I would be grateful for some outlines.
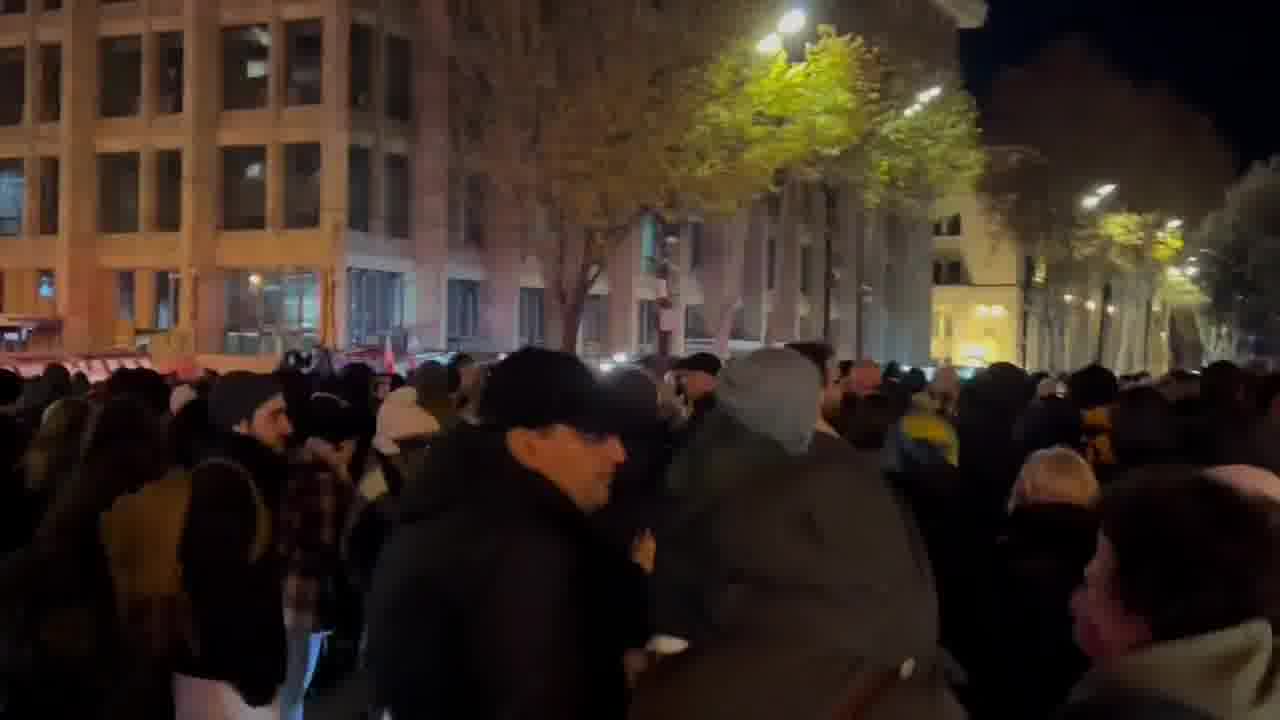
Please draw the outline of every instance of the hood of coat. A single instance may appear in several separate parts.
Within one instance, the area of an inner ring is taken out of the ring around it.
[[[1091,671],[1076,689],[1072,699],[1084,699],[1102,694],[1108,690],[1144,691],[1157,694],[1201,710],[1221,720],[1269,720],[1280,716],[1280,654],[1276,651],[1274,635],[1270,623],[1264,620],[1257,620],[1212,633],[1155,645]]]

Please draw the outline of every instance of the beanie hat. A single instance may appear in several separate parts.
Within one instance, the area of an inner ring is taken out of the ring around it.
[[[215,429],[229,431],[241,422],[250,420],[259,408],[274,397],[283,395],[283,389],[273,376],[243,371],[235,371],[219,377],[214,383],[209,396],[209,419]]]
[[[771,348],[756,351],[740,359],[731,360],[720,375],[715,395],[719,406],[731,417],[750,430],[775,440],[792,456],[807,452],[818,418],[817,398],[821,388],[820,378],[812,362],[796,351],[782,348]]]
[[[679,361],[674,365],[673,370],[677,371],[702,372],[711,375],[718,375],[723,367],[719,358],[711,353],[700,352],[689,356]]]
[[[170,414],[176,416],[186,404],[197,397],[197,392],[191,385],[187,384],[176,386],[170,395],[169,404]]]
[[[627,424],[639,427],[645,427],[654,423],[659,414],[658,397],[658,385],[648,371],[638,366],[626,366],[615,369],[603,378],[602,385],[608,395],[610,404]]]
[[[336,444],[351,439],[359,437],[361,433],[361,422],[356,410],[344,400],[330,395],[318,394],[312,397],[307,407],[307,433],[310,438],[317,438]]]
[[[482,422],[503,429],[521,428],[540,429],[562,424],[589,434],[617,434],[618,420],[606,401],[605,393],[589,369],[573,354],[530,347],[513,353],[493,367],[480,400],[479,413]]]
[[[412,387],[402,387],[390,393],[384,401],[377,415],[374,447],[384,455],[394,455],[399,453],[398,441],[407,438],[424,435],[429,435],[439,431],[440,425],[436,418],[419,406],[417,402],[417,391]]]

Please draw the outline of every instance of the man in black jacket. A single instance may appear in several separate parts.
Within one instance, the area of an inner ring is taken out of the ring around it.
[[[587,368],[573,355],[525,348],[495,366],[481,402],[481,425],[457,429],[431,450],[423,477],[407,484],[403,504],[403,526],[381,556],[368,608],[368,660],[375,704],[398,718],[538,718],[612,720],[625,716],[624,627],[613,615],[615,552],[595,534],[587,515],[606,504],[614,469],[626,459],[618,437],[609,430],[599,388]]]

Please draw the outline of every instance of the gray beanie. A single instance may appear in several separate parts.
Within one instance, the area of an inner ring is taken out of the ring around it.
[[[731,360],[720,374],[715,394],[719,408],[748,429],[777,441],[789,454],[800,455],[807,451],[818,419],[818,396],[821,385],[819,376],[812,362],[796,351],[782,348],[771,348],[756,351],[742,358]]]

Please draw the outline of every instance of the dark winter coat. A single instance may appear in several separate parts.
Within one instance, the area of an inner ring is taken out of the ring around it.
[[[1062,703],[1087,668],[1087,661],[1074,642],[1070,601],[1096,548],[1097,517],[1090,509],[1064,504],[1033,504],[1018,507],[1010,516],[1006,530],[994,548],[992,572],[981,607],[981,615],[970,619],[981,628],[986,642],[967,666],[971,682],[969,698],[975,716],[999,719],[1043,718]]]
[[[672,470],[672,486],[690,488],[678,501],[671,521],[658,536],[657,584],[657,632],[687,638],[691,646],[642,679],[630,717],[637,720],[829,718],[853,685],[875,671],[913,669],[910,680],[889,693],[866,718],[947,718],[963,716],[943,682],[938,647],[937,607],[924,548],[904,509],[880,475],[876,456],[858,453],[838,437],[818,433],[807,456],[789,457],[775,441],[749,431],[724,414],[714,414]]]
[[[367,658],[374,702],[399,718],[554,718],[558,720],[615,720],[625,713],[625,683],[621,659],[625,645],[611,594],[623,589],[611,575],[620,566],[611,546],[600,540],[588,517],[546,479],[520,466],[507,451],[503,433],[480,427],[457,428],[431,450],[423,482],[407,482],[401,528],[382,553],[369,600]]]

